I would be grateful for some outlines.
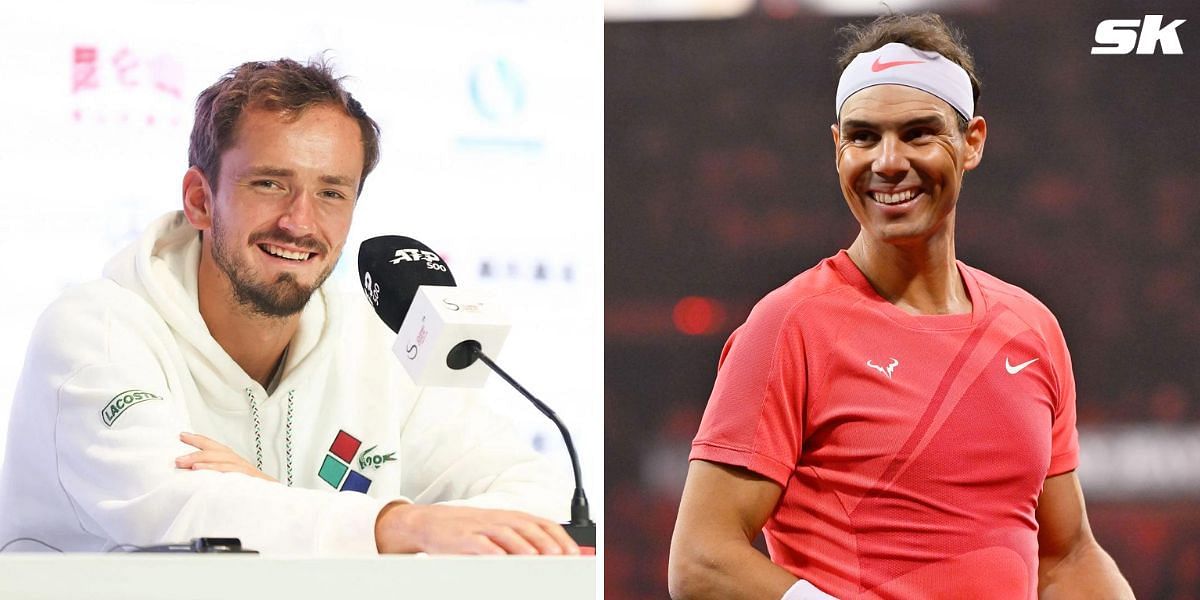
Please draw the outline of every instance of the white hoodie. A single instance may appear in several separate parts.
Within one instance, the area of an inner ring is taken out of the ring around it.
[[[320,554],[375,553],[374,524],[379,510],[392,499],[522,510],[557,520],[566,518],[572,491],[564,471],[538,455],[473,394],[459,390],[413,387],[390,351],[393,335],[360,297],[319,289],[306,306],[271,395],[244,372],[212,338],[197,308],[197,272],[201,247],[198,234],[178,211],[164,216],[106,265],[105,278],[70,289],[44,312],[34,331],[13,402],[4,468],[0,478],[0,546],[17,537],[32,537],[67,551],[103,551],[120,544],[146,545],[179,542],[202,536],[240,537],[244,546],[267,553]],[[183,431],[203,434],[227,446],[253,464],[261,454],[262,471],[282,482],[275,483],[241,474],[177,469],[173,459],[196,450],[178,440]],[[38,543],[16,542],[7,551],[44,551]],[[290,445],[293,487],[287,487]]]

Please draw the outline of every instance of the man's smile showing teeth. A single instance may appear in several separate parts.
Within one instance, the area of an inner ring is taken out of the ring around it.
[[[917,196],[919,190],[913,189],[895,193],[873,192],[869,192],[869,194],[875,202],[887,205],[893,205],[902,203],[910,200]]]
[[[274,256],[296,261],[304,261],[311,257],[313,253],[291,251],[280,247],[269,244],[260,244],[259,248]]]

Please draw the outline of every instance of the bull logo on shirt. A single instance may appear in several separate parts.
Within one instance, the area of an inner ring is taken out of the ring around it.
[[[885,367],[874,364],[869,358],[866,362],[867,366],[882,373],[891,379],[895,368],[899,364],[899,360],[894,358],[890,358],[890,364]]]

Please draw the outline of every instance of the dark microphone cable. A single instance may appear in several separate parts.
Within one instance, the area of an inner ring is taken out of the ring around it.
[[[129,552],[177,552],[200,553],[239,553],[258,554],[258,551],[242,549],[239,538],[222,538],[200,537],[194,538],[187,544],[169,544],[150,546],[141,546],[133,544],[119,544],[104,551],[110,553],[130,549]],[[23,541],[35,542],[59,553],[66,553],[64,550],[36,538],[28,537],[19,537],[10,540],[0,547],[1,554],[12,544]]]
[[[391,235],[371,238],[361,242],[358,258],[360,281],[368,300],[379,317],[395,332],[399,332],[420,287],[424,285],[452,287],[456,285],[453,276],[438,254],[421,242],[408,237]],[[571,503],[571,521],[563,526],[580,546],[596,547],[595,524],[590,518],[588,502],[583,489],[580,462],[570,435],[565,425],[548,406],[536,398],[504,371],[489,357],[484,354],[481,344],[475,340],[469,339],[455,345],[446,356],[446,366],[455,370],[465,369],[477,360],[481,361],[531,402],[539,411],[552,420],[562,435],[570,457],[575,481],[575,489]]]
[[[595,523],[590,518],[590,510],[582,482],[580,462],[570,434],[566,426],[552,409],[529,392],[483,352],[479,343],[474,340],[467,340],[455,346],[447,356],[447,366],[457,370],[465,368],[479,360],[489,367],[527,399],[541,412],[553,422],[562,434],[572,465],[575,484],[571,505],[571,521],[564,526],[568,533],[581,546],[595,546]]]
[[[12,544],[23,541],[29,541],[37,543],[57,552],[64,553],[62,549],[56,547],[48,543],[38,539],[30,537],[19,537],[10,540],[0,547],[0,553],[4,552]]]

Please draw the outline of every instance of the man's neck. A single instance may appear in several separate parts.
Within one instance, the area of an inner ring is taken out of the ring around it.
[[[956,266],[953,233],[947,233],[924,242],[910,245],[896,245],[876,240],[861,232],[848,251],[849,256],[879,295],[906,312],[919,315],[959,314],[968,313],[972,310],[971,300]]]
[[[238,304],[234,297],[230,282],[219,271],[207,256],[202,256],[198,276],[198,295],[199,309],[211,335],[224,350],[243,370],[246,374],[266,388],[279,365],[286,349],[298,329],[300,314],[279,318],[265,316],[254,313],[250,308]]]

